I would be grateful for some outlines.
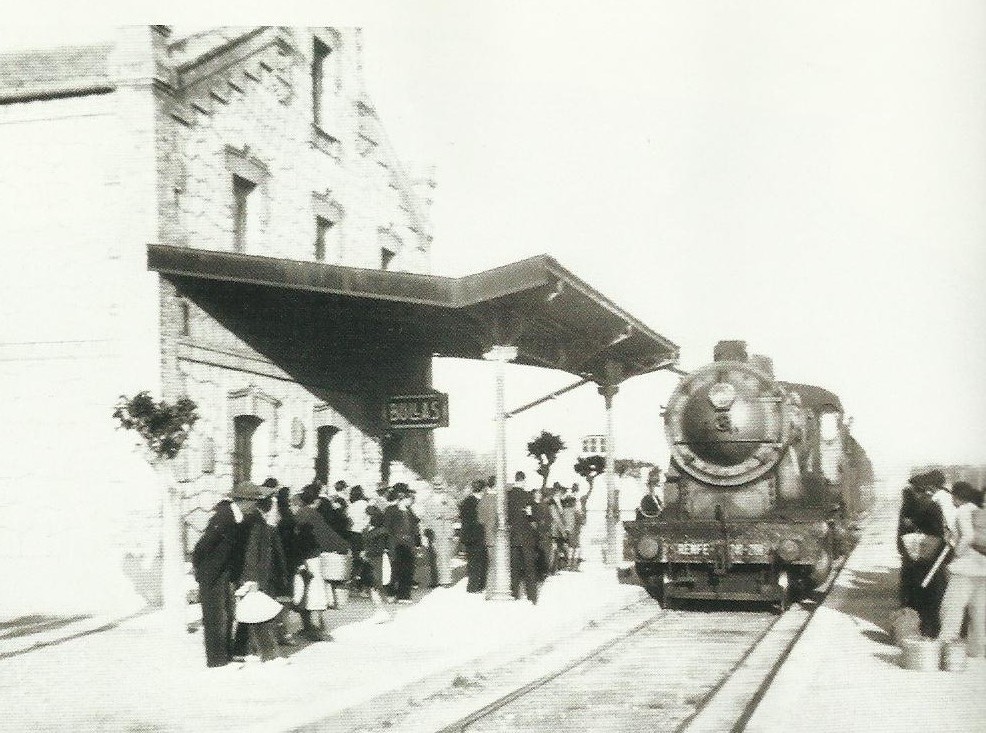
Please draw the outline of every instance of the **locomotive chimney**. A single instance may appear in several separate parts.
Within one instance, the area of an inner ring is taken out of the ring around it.
[[[744,362],[748,361],[746,342],[741,340],[724,340],[717,343],[714,349],[714,361],[722,361],[727,360]]]

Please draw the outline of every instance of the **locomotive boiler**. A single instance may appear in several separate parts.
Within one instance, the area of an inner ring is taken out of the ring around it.
[[[685,376],[671,396],[663,417],[671,455],[662,510],[658,516],[625,523],[624,554],[651,595],[669,605],[680,599],[764,600],[783,610],[793,598],[823,583],[836,560],[850,548],[849,515],[861,509],[860,488],[872,478],[867,456],[851,436],[839,397],[824,388],[775,380],[769,358],[747,355],[745,342],[727,341],[717,344],[713,362]]]

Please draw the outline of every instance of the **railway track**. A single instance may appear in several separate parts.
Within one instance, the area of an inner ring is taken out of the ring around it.
[[[572,665],[536,682],[442,729],[444,733],[463,731],[474,733],[497,731],[542,731],[562,728],[591,731],[675,730],[690,719],[721,680],[728,676],[777,620],[765,613],[717,612],[702,613],[668,612]]]
[[[840,563],[824,586],[810,598],[778,616],[755,606],[747,610],[712,608],[708,604],[688,610],[664,610],[652,601],[642,601],[568,638],[505,662],[485,663],[428,692],[406,694],[375,710],[331,729],[375,733],[406,731],[433,733],[508,731],[543,731],[559,728],[592,731],[658,730],[696,733],[741,731],[768,684],[842,568]]]
[[[590,652],[522,686],[439,729],[441,733],[481,733],[567,729],[593,731],[662,730],[695,733],[741,730],[779,667],[841,569],[841,562],[823,587],[810,598],[777,617],[759,610],[664,611]]]

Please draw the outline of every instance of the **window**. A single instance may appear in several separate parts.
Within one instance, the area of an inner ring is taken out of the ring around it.
[[[386,248],[381,248],[381,269],[387,270],[392,261],[396,254],[396,252]]]
[[[582,452],[588,454],[604,454],[606,451],[606,440],[604,436],[586,436],[582,442]]]
[[[256,184],[235,174],[233,180],[234,206],[234,252],[245,252],[252,230],[255,226],[254,220],[257,212],[250,210],[257,208],[251,206],[251,196],[256,189]]]
[[[312,96],[313,118],[314,123],[317,127],[324,128],[327,122],[327,118],[325,109],[327,96],[325,82],[327,63],[331,50],[326,44],[316,38],[313,42],[312,71]]]
[[[335,223],[320,216],[316,216],[316,223],[315,257],[317,261],[323,262],[327,261],[338,262],[338,254],[337,249],[334,245],[334,233]]]

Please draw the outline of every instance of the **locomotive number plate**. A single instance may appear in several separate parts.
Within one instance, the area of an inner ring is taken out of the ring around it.
[[[715,544],[710,543],[687,542],[689,543],[675,543],[674,550],[678,555],[699,556],[710,554],[714,551]],[[736,557],[741,557],[745,555],[761,556],[767,554],[767,550],[766,546],[760,543],[752,543],[748,544],[738,543],[730,543],[729,548],[730,554]]]
[[[709,543],[677,543],[675,546],[675,551],[681,555],[703,555],[712,552],[712,545]]]

